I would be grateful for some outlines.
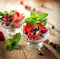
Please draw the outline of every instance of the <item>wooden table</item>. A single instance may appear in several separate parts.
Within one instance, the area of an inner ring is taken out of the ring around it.
[[[25,42],[22,38],[20,42],[19,43],[20,47],[21,48],[10,51],[8,51],[6,50],[4,45],[6,44],[3,42],[0,43],[0,47],[2,51],[2,55],[3,59],[58,59],[45,47],[42,48],[42,49],[45,53],[45,55],[44,56],[40,56],[38,53],[38,50],[36,49],[28,48],[27,43],[28,42]],[[2,45],[2,43],[3,43],[3,44]]]

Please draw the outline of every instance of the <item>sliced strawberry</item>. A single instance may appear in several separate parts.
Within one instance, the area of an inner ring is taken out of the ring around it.
[[[43,28],[42,30],[45,34],[48,30],[47,28]]]
[[[24,19],[26,17],[23,15],[21,15],[17,18],[20,20]]]
[[[30,24],[26,23],[26,27],[30,27]]]
[[[5,41],[5,39],[4,35],[0,30],[0,41]]]
[[[39,30],[42,30],[44,27],[42,24],[39,24]]]
[[[27,27],[25,26],[23,26],[23,32],[26,32],[27,31]]]
[[[10,17],[8,15],[4,15],[4,18],[7,19]]]
[[[32,32],[34,30],[30,27],[28,27],[27,30],[27,32]]]
[[[35,35],[31,32],[29,32],[28,34],[28,38],[29,37],[33,38],[34,36]]]
[[[5,18],[3,18],[4,23],[5,22],[7,22],[9,21]]]
[[[39,32],[35,34],[35,38],[38,39],[40,38],[40,32]]]
[[[15,16],[16,14],[18,18],[20,15],[20,13],[16,11],[15,12]]]
[[[11,22],[17,23],[20,21],[17,19],[13,19],[13,21]]]

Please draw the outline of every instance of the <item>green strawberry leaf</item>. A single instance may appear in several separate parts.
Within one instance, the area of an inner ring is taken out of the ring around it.
[[[43,19],[49,15],[46,13],[41,13],[38,15],[36,20],[40,20],[39,21]]]
[[[25,22],[30,24],[34,24],[35,22],[35,20],[30,17],[29,17],[25,19]]]
[[[31,12],[30,14],[32,18],[36,18],[36,16],[35,12]]]
[[[19,41],[21,37],[21,35],[22,34],[19,33],[15,34],[13,38],[13,42],[15,42],[17,44]]]

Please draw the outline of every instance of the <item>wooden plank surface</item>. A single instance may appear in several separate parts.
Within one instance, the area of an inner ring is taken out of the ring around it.
[[[43,56],[39,56],[38,51],[37,49],[28,48],[27,43],[27,41],[26,43],[22,38],[20,42],[19,43],[20,47],[21,48],[10,51],[8,51],[6,50],[4,45],[6,44],[4,42],[0,43],[0,47],[2,51],[2,55],[3,59],[54,59],[52,58],[57,59],[46,47],[44,47],[42,49],[45,53],[45,55]],[[23,38],[25,36],[21,37]],[[24,39],[25,39],[26,38],[24,38]],[[2,45],[2,43],[3,43],[3,44]]]

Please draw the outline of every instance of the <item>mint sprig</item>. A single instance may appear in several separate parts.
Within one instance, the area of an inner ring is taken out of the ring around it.
[[[45,26],[47,22],[47,18],[48,14],[46,13],[41,13],[37,15],[36,14],[35,12],[31,12],[30,15],[31,16],[27,18],[26,17],[25,22],[28,23],[32,24],[41,23]]]
[[[9,39],[6,40],[7,45],[6,48],[9,52],[10,51],[16,48],[18,48],[18,43],[21,37],[21,35],[22,34],[18,33],[14,35],[13,38]]]

